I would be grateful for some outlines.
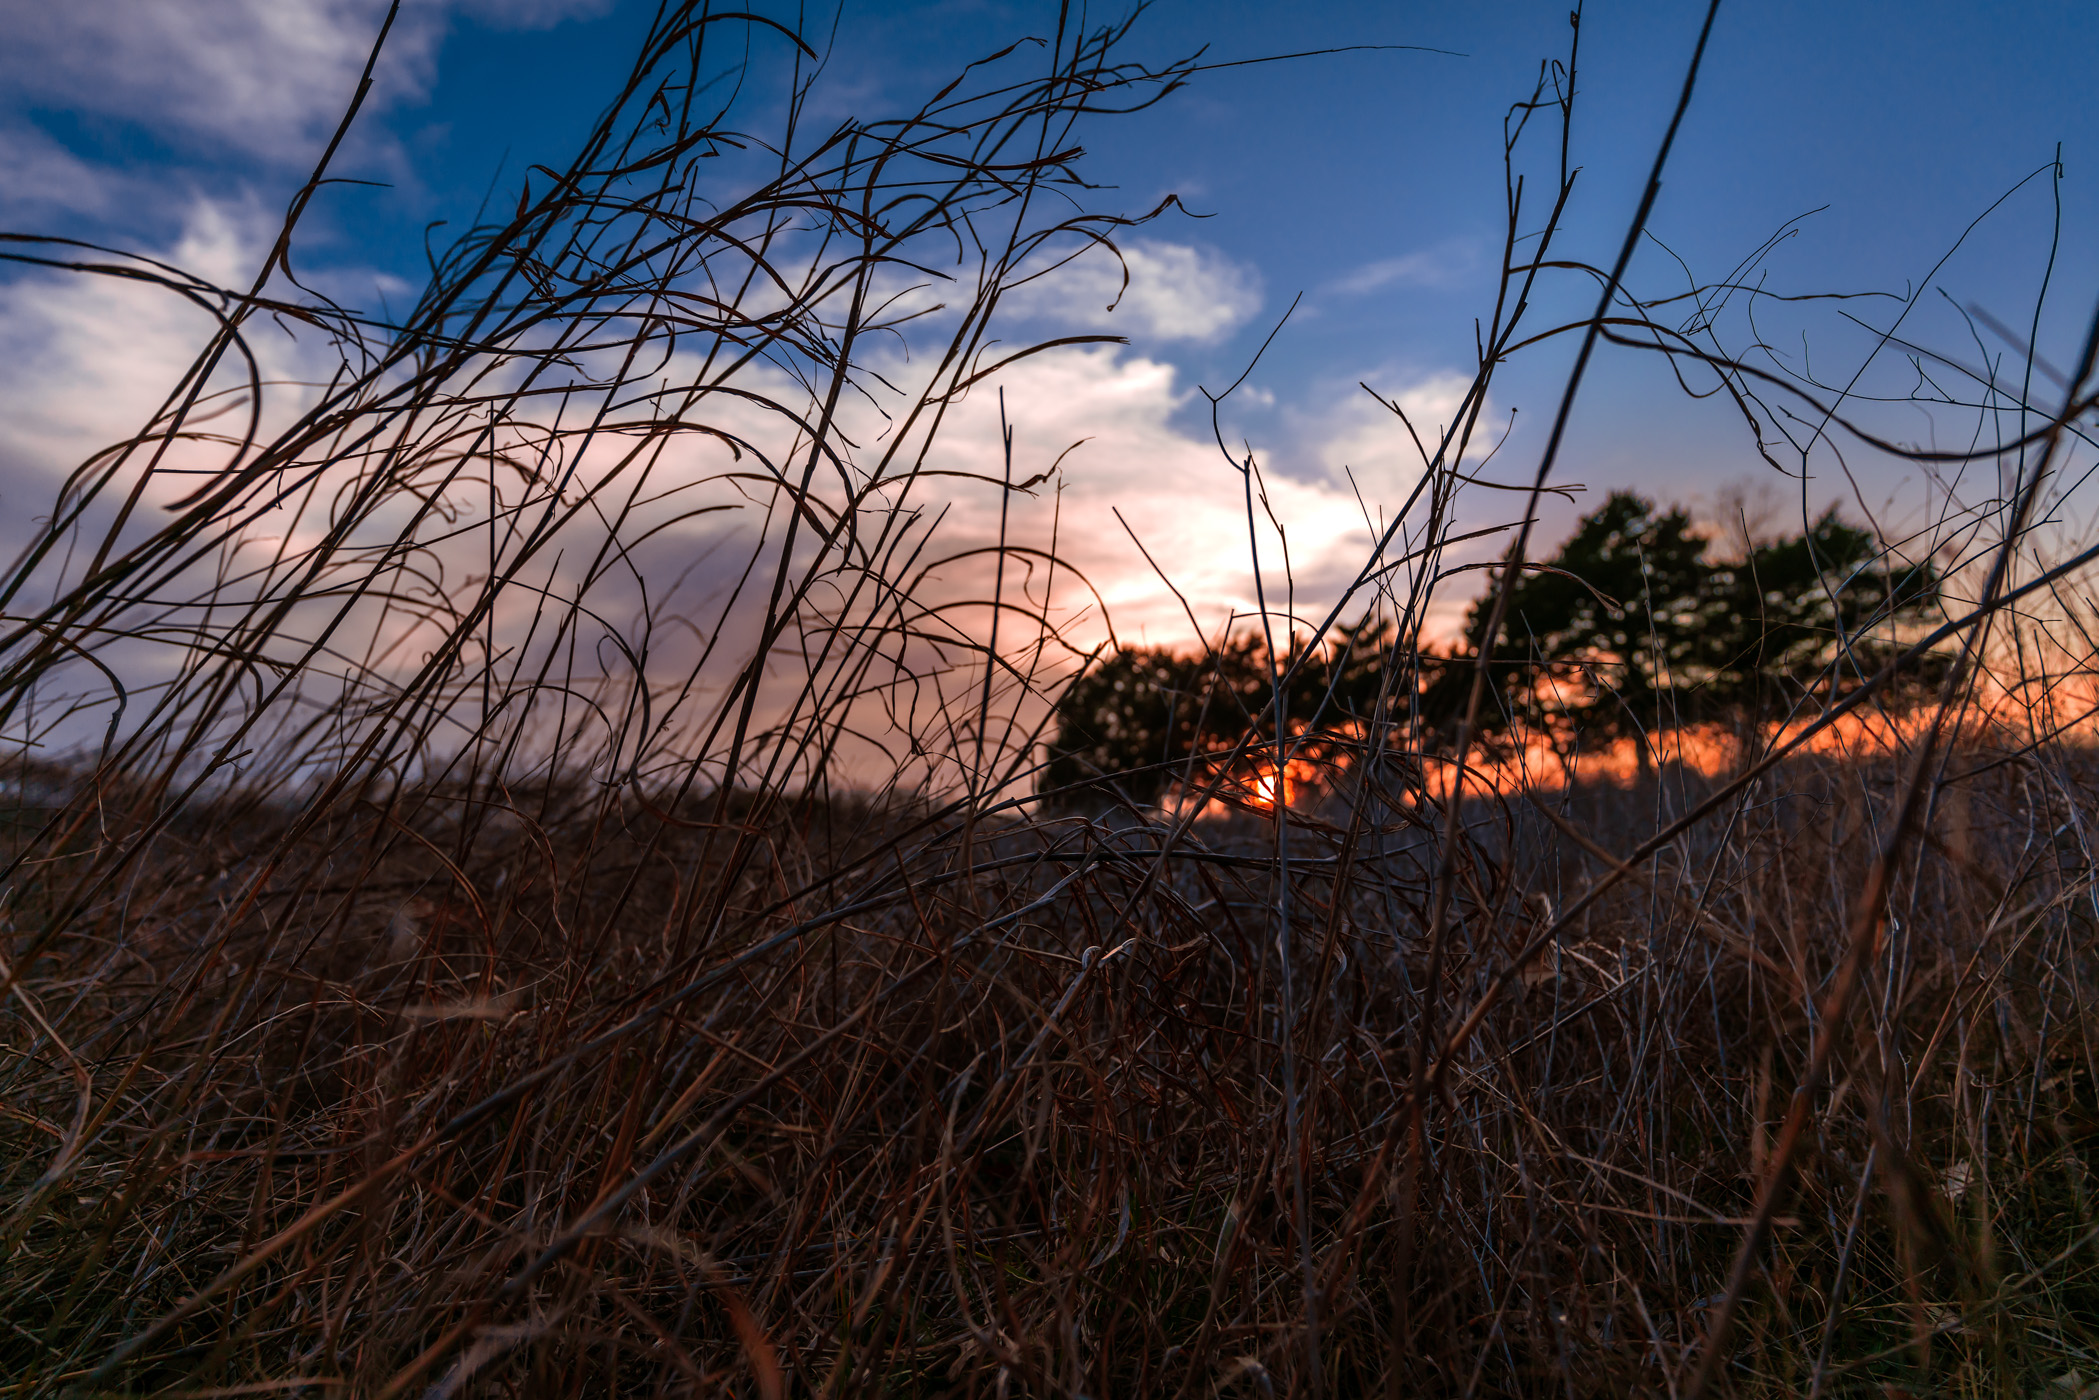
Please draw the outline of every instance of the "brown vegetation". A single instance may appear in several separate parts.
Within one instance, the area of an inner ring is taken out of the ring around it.
[[[697,110],[709,36],[749,23],[671,7],[621,102],[571,170],[536,174],[513,220],[469,236],[404,323],[381,327],[293,291],[279,254],[245,294],[126,263],[218,308],[225,321],[160,418],[80,470],[37,544],[5,577],[0,696],[10,737],[72,754],[7,764],[0,1029],[0,1395],[1000,1396],[2028,1394],[2099,1365],[2099,1066],[2093,1059],[2096,757],[2077,739],[2081,553],[2042,555],[2044,508],[2093,411],[2091,349],[2045,410],[1990,378],[1970,385],[2004,489],[1883,550],[1885,568],[1935,560],[1942,618],[1924,635],[1861,637],[1722,766],[1531,786],[1472,768],[1485,667],[1433,745],[1410,714],[1320,737],[1325,790],[1261,810],[1135,808],[1103,786],[1089,818],[1036,802],[1042,716],[1073,663],[1010,543],[968,597],[935,596],[923,467],[933,425],[997,361],[985,328],[1036,252],[1109,236],[1123,221],[1071,214],[1078,120],[1156,97],[1199,70],[1122,64],[1117,33],[1060,36],[1025,74],[993,63],[913,117],[760,146]],[[1396,645],[1418,646],[1426,601],[1451,572],[1466,449],[1497,365],[1539,337],[1615,338],[1687,360],[1763,424],[1766,396],[1860,437],[1817,386],[1726,355],[1712,327],[1671,331],[1622,287],[1645,207],[1614,270],[1554,260],[1569,170],[1542,225],[1512,179],[1506,281],[1464,417],[1422,448],[1422,489],[1312,643],[1377,601]],[[336,336],[343,372],[287,416],[219,437],[195,427],[242,378],[244,340],[268,311]],[[650,536],[719,503],[710,482],[762,506],[743,571],[704,621],[647,592]],[[841,403],[879,395],[862,343],[927,313],[889,278],[936,262],[956,302],[879,442],[847,433]],[[1885,744],[1845,754],[1819,745],[1932,660],[1940,688]],[[1549,331],[1521,324],[1545,272],[1594,280],[1597,312]],[[1269,718],[1234,743],[1287,769],[1303,726],[1271,661]],[[1510,129],[1566,121],[1573,78],[1553,65]],[[710,477],[658,465],[697,441]],[[1529,510],[1496,578],[1520,576]],[[750,183],[703,184],[702,156]]]

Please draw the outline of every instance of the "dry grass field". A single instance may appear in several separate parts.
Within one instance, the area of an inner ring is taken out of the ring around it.
[[[1121,802],[1113,775],[1045,793],[1038,778],[1058,687],[1101,652],[1060,632],[1053,545],[1018,541],[944,573],[934,446],[944,416],[1025,348],[994,343],[997,302],[1059,250],[1109,240],[1137,221],[1084,211],[1082,130],[1203,77],[1201,61],[1138,66],[1119,31],[1068,32],[984,66],[897,120],[752,135],[703,83],[709,44],[743,45],[754,20],[670,6],[587,148],[440,256],[421,300],[385,324],[300,291],[287,250],[322,163],[250,288],[99,250],[17,237],[9,255],[154,285],[220,318],[159,414],[79,468],[0,588],[0,1396],[1063,1396],[2076,1396],[2099,1391],[2099,753],[2089,743],[2087,549],[2056,507],[2092,448],[2093,350],[2060,375],[1965,380],[1949,400],[1988,435],[1919,467],[1981,466],[1887,556],[1938,561],[1947,584],[1932,625],[1835,637],[1820,677],[1703,758],[1527,778],[1503,759],[1565,750],[1551,725],[1486,733],[1484,664],[1433,734],[1394,680],[1366,718],[1269,711],[1162,807]],[[1511,113],[1509,241],[1466,415],[1420,445],[1423,484],[1326,624],[1375,612],[1415,648],[1432,595],[1515,577],[1560,439],[1494,495],[1465,456],[1497,367],[1535,343],[1580,344],[1560,423],[1595,346],[1664,355],[1758,423],[1871,443],[1845,401],[1621,286],[1648,209],[1634,213],[1615,269],[1560,246],[1573,77],[1557,63]],[[754,522],[706,611],[667,587],[678,529],[734,503]],[[332,379],[274,384],[248,348],[268,322],[332,348]],[[1537,278],[1578,279],[1597,312],[1549,327],[1530,309]],[[1500,511],[1496,571],[1460,571],[1457,543]],[[913,379],[884,379],[876,350],[909,335]],[[1260,772],[1311,772],[1288,802],[1261,801]],[[1020,500],[1011,474],[954,485]]]

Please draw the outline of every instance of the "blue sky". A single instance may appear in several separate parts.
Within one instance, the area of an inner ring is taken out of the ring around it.
[[[1133,241],[1142,286],[1110,323],[1077,284],[1061,305],[1036,299],[1022,331],[1099,323],[1130,335],[1129,350],[1068,367],[1027,422],[1042,435],[1100,433],[1098,500],[1160,492],[1152,517],[1166,523],[1200,482],[1204,410],[1190,386],[1229,383],[1293,298],[1304,299],[1229,419],[1316,511],[1341,500],[1340,468],[1402,473],[1389,416],[1373,412],[1357,380],[1432,411],[1454,374],[1470,372],[1473,318],[1489,310],[1502,223],[1502,114],[1571,39],[1565,3],[1293,5],[1159,0],[1138,23],[1132,51],[1165,59],[1205,45],[1217,61],[1347,45],[1417,45],[1218,70],[1154,110],[1085,133],[1100,206],[1141,211],[1170,191],[1206,218],[1163,218]],[[2022,328],[2030,318],[2060,194],[2062,240],[2039,346],[2059,363],[2072,357],[2099,288],[2099,11],[2086,4],[1764,3],[1726,6],[1633,281],[1645,293],[1681,290],[1684,272],[1715,278],[1790,220],[1802,221],[1763,267],[1774,290],[1925,293],[1904,328],[1930,343],[1979,354],[1954,307],[1973,303]],[[371,0],[76,0],[63,4],[0,0],[14,41],[0,51],[0,225],[237,265],[304,176],[353,86],[383,5]],[[338,171],[387,185],[333,187],[305,226],[301,263],[374,306],[413,293],[428,227],[463,229],[484,198],[512,201],[528,164],[561,164],[618,78],[654,6],[629,0],[411,0]],[[1702,5],[1592,4],[1583,21],[1568,253],[1609,262],[1678,89]],[[1560,477],[1592,489],[1629,485],[1715,513],[1734,488],[1797,490],[1759,464],[1738,421],[1713,402],[1688,402],[1658,364],[1608,352],[1593,371]],[[961,3],[769,6],[828,55],[817,111],[874,117],[929,95],[968,60],[1055,22],[1052,5]],[[0,287],[0,343],[18,363],[43,365],[34,423],[0,442],[0,496],[33,497],[127,398],[88,384],[76,422],[65,417],[66,355],[120,345],[92,374],[150,381],[179,334],[53,329],[65,291],[19,271]],[[1566,359],[1548,349],[1515,365],[1494,391],[1496,413],[1519,412],[1497,474],[1527,477]],[[1859,455],[1850,480],[1819,463],[1808,494],[1893,520],[1928,507],[1907,469]],[[1833,373],[1863,344],[1860,330],[1828,304],[1773,316],[1758,329]],[[1132,472],[1114,451],[1158,453],[1175,434],[1192,463],[1182,475]],[[2029,182],[1931,273],[1977,215],[2053,158],[2060,142],[2065,177]],[[1911,405],[1873,410],[1890,433],[1919,439],[1942,426]],[[1899,300],[1846,304],[1854,315],[1884,325]],[[1173,610],[1134,605],[1144,626],[1170,633]],[[1111,399],[1133,437],[1085,417]],[[1545,539],[1565,530],[1578,506],[1553,505]],[[1546,309],[1587,309],[1574,287]]]

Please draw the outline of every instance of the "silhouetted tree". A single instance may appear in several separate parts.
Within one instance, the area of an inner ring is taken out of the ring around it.
[[[1663,511],[1636,493],[1618,492],[1585,518],[1553,559],[1527,570],[1513,589],[1492,669],[1497,686],[1481,716],[1482,729],[1503,732],[1520,721],[1562,723],[1582,734],[1607,739],[1712,720],[1758,721],[1827,676],[1841,659],[1870,671],[1885,657],[1887,626],[1915,624],[1938,599],[1938,577],[1930,564],[1889,564],[1869,532],[1843,523],[1832,507],[1801,534],[1751,547],[1741,560],[1715,560],[1681,507]],[[1448,725],[1470,684],[1465,667],[1452,667],[1425,707]],[[1468,617],[1475,655],[1491,599],[1483,597]]]
[[[1060,789],[1108,776],[1133,800],[1153,804],[1197,762],[1231,752],[1253,730],[1254,763],[1272,762],[1272,726],[1273,683],[1268,646],[1259,632],[1245,631],[1204,653],[1186,653],[1163,647],[1123,648],[1112,651],[1069,685],[1057,704],[1056,727],[1043,780],[1044,789]],[[1367,622],[1339,629],[1333,642],[1308,652],[1297,637],[1280,663],[1288,679],[1285,698],[1286,729],[1305,741],[1295,750],[1304,757],[1323,758],[1331,745],[1320,738],[1367,720],[1380,701],[1395,633],[1390,625]]]
[[[1891,563],[1870,532],[1841,522],[1832,506],[1803,534],[1752,548],[1744,560],[1715,568],[1712,585],[1720,637],[1727,643],[1711,683],[1714,701],[1733,715],[1765,719],[1834,672],[1838,686],[1876,671],[1898,649],[1889,639],[1890,632],[1916,628],[1939,603],[1941,580],[1931,563]],[[1898,702],[1933,688],[1947,658],[1937,657],[1909,670],[1908,685],[1890,694]]]
[[[1739,560],[1716,559],[1687,512],[1620,491],[1587,516],[1551,560],[1527,568],[1511,595],[1478,728],[1490,742],[1532,725],[1603,741],[1701,722],[1762,722],[1813,686],[1870,674],[1887,658],[1889,633],[1918,623],[1938,599],[1939,579],[1930,564],[1891,564],[1870,534],[1825,511],[1804,533],[1753,546]],[[1254,728],[1249,750],[1272,762],[1270,657],[1260,635],[1248,631],[1200,655],[1159,647],[1116,650],[1072,683],[1059,702],[1044,787],[1057,789],[1109,776],[1135,801],[1156,802],[1196,762],[1231,751]],[[1307,654],[1296,638],[1282,668],[1294,667],[1285,701],[1295,752],[1315,760],[1329,756],[1344,733],[1361,735],[1372,723],[1418,721],[1413,738],[1430,747],[1450,744],[1466,700],[1492,596],[1477,601],[1467,618],[1470,643],[1442,656],[1401,652],[1389,623],[1341,629],[1331,644]]]

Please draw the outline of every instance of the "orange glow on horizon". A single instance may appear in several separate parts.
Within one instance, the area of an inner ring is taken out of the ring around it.
[[[1815,730],[1815,714],[1750,735],[1723,725],[1687,726],[1646,736],[1646,764],[1632,739],[1576,746],[1565,735],[1533,734],[1517,745],[1473,749],[1466,763],[1464,785],[1469,796],[1560,791],[1577,784],[1631,785],[1645,772],[1673,769],[1708,778],[1723,778],[1805,735],[1788,759],[1851,762],[1883,759],[1912,749],[1933,722],[1936,708],[1929,703],[1893,715],[1865,706]],[[1939,739],[1946,747],[2015,749],[2053,737],[2072,744],[2099,741],[2099,679],[2075,676],[2053,684],[2045,695],[2023,696],[1996,686],[1950,715]],[[1272,813],[1279,805],[1310,810],[1344,790],[1352,753],[1368,736],[1359,731],[1339,732],[1319,762],[1292,757],[1283,776],[1269,762],[1228,782],[1204,804],[1206,817],[1228,817],[1232,812]],[[1414,778],[1435,802],[1448,801],[1458,778],[1453,755],[1401,753],[1398,761],[1419,768]],[[1186,813],[1185,795],[1168,800],[1176,814]]]
[[[1679,768],[1707,777],[1721,777],[1805,736],[1789,757],[1854,761],[1882,758],[1912,749],[1936,720],[1937,706],[1927,703],[1895,715],[1864,706],[1819,728],[1814,714],[1750,735],[1720,724],[1689,726],[1646,735],[1647,769]],[[2071,742],[2099,739],[2099,682],[2080,677],[2057,682],[2045,696],[2028,699],[1997,686],[1954,710],[1941,730],[1940,742],[1949,747],[1996,746],[2014,748],[2042,741],[2047,735]],[[1475,794],[1561,789],[1577,783],[1605,781],[1624,785],[1636,780],[1643,770],[1640,751],[1631,738],[1574,750],[1550,736],[1532,736],[1518,748],[1496,753],[1474,752],[1467,763],[1466,787]],[[1456,777],[1451,765],[1429,762],[1423,780],[1438,799],[1447,798]]]

